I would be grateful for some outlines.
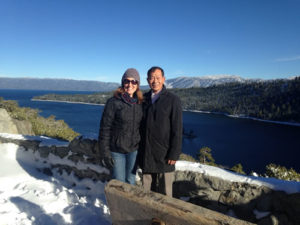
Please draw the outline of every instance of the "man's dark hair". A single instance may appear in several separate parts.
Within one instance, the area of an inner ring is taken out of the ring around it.
[[[163,78],[164,76],[164,71],[161,67],[155,66],[154,66],[150,68],[147,73],[147,78],[149,78],[154,71],[158,69],[159,70],[161,71]]]

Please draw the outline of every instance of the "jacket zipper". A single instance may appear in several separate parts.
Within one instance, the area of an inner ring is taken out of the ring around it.
[[[132,129],[132,134],[134,134],[134,130],[135,118],[135,105],[131,105],[133,106],[133,116]],[[133,144],[133,140],[131,140],[131,146]]]

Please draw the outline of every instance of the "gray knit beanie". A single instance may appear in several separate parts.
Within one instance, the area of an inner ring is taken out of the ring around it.
[[[127,78],[133,78],[138,81],[139,85],[140,83],[140,77],[139,73],[136,69],[132,68],[130,68],[126,70],[122,77],[121,83],[123,84],[123,81]]]

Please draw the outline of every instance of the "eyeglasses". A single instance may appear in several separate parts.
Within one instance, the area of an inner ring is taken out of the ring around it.
[[[137,85],[138,83],[138,81],[136,80],[132,80],[124,79],[123,83],[124,81],[124,84],[128,84],[131,83],[133,85]]]

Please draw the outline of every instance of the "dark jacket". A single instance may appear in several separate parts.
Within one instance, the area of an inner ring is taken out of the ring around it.
[[[178,160],[181,152],[182,144],[182,109],[180,99],[175,95],[168,91],[164,86],[157,100],[152,105],[151,95],[151,91],[144,94],[143,117],[141,128],[142,138],[138,159],[139,165],[145,173],[158,173],[171,172],[175,170],[175,165],[167,165],[167,160]]]
[[[138,150],[140,139],[140,135],[139,130],[142,117],[142,104],[131,104],[126,102],[121,98],[113,97],[108,99],[105,106],[100,124],[99,139],[99,149],[100,157],[110,157],[110,152],[126,153],[131,152]]]

